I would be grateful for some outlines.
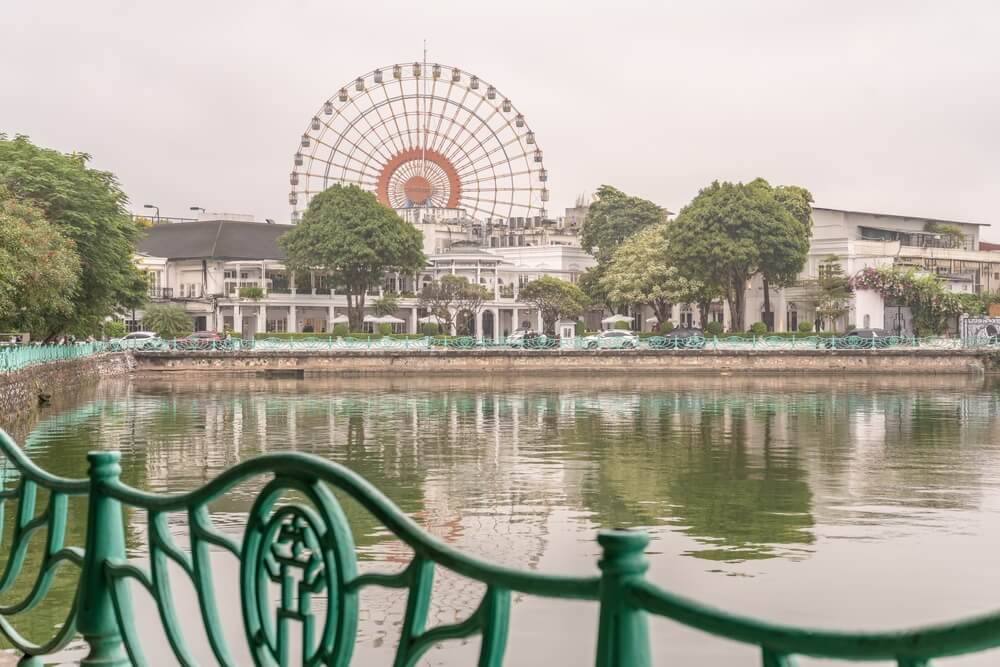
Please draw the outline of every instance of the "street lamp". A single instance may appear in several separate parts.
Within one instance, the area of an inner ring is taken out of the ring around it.
[[[160,211],[158,206],[150,204],[145,204],[143,208],[150,209],[155,209],[156,213],[155,212],[155,217],[156,223],[160,223]]]
[[[196,206],[191,206],[188,208],[192,211],[199,211],[203,214],[206,213],[206,209],[202,207]]]

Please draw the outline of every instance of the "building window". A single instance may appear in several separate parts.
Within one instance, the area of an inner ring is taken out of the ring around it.
[[[224,273],[224,279],[227,280],[235,280],[236,278],[236,271],[234,270],[225,270]]]
[[[680,325],[683,327],[693,327],[693,312],[689,304],[682,307],[680,314]]]
[[[870,328],[870,315],[866,313],[863,317],[863,328]]]
[[[797,331],[799,319],[798,318],[797,306],[793,303],[789,303],[787,307],[786,318],[786,331],[791,332]]]
[[[819,265],[818,274],[820,280],[833,278],[840,269],[840,264],[833,262],[824,262]]]
[[[283,333],[287,331],[287,319],[270,319],[266,321],[266,332],[272,332]]]

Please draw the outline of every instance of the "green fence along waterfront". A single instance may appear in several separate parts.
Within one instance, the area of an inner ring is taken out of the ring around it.
[[[1000,648],[1000,612],[941,626],[908,631],[871,633],[835,632],[767,623],[706,607],[663,590],[646,579],[648,536],[638,531],[604,531],[597,536],[602,552],[592,576],[565,576],[508,568],[467,556],[428,534],[367,481],[343,466],[304,453],[270,454],[240,463],[196,491],[170,496],[134,489],[121,481],[118,452],[90,453],[89,479],[73,480],[53,476],[34,465],[7,435],[0,432],[0,451],[16,476],[7,476],[1,498],[14,525],[0,588],[8,592],[21,576],[35,577],[25,597],[0,609],[0,629],[23,653],[22,665],[41,665],[41,658],[81,635],[90,650],[82,665],[147,664],[128,586],[135,583],[151,596],[177,662],[186,665],[199,664],[185,639],[168,570],[179,571],[192,582],[213,657],[221,665],[238,664],[219,620],[224,601],[218,596],[209,550],[226,550],[240,561],[239,601],[244,631],[242,639],[257,665],[349,665],[359,616],[359,592],[370,586],[404,589],[408,598],[394,665],[413,665],[431,646],[448,639],[480,636],[479,665],[501,665],[508,640],[513,593],[552,598],[596,601],[601,609],[590,635],[598,667],[650,666],[649,616],[654,614],[706,633],[755,646],[765,667],[794,665],[795,655],[825,657],[848,662],[893,661],[900,666],[930,665],[933,658]],[[359,574],[351,530],[334,492],[350,497],[412,549],[413,555],[402,571]],[[17,622],[45,597],[55,570],[63,566],[75,573],[77,593],[64,623],[42,642],[34,645],[16,633]],[[443,568],[486,585],[475,611],[456,623],[427,628],[432,583]],[[214,525],[207,505],[241,483],[263,482],[240,536]],[[150,554],[141,561],[128,561],[125,550],[124,508],[133,508],[132,519],[146,522]],[[89,506],[83,547],[65,544],[68,498],[84,495]],[[44,531],[43,556],[38,572],[24,570],[29,538]],[[189,528],[189,550],[181,549],[170,532],[168,516],[185,514]],[[35,499],[40,491],[49,499],[37,515]]]
[[[110,343],[96,342],[56,345],[13,345],[0,347],[0,372],[13,372],[37,364],[83,357],[106,351],[112,347]]]
[[[653,350],[695,352],[701,350],[922,350],[1000,350],[1000,338],[988,338],[972,341],[951,337],[885,337],[881,338],[783,335],[747,336],[735,335],[715,337],[655,335],[638,337],[597,339],[585,336],[568,338],[545,336],[525,339],[507,338],[496,339],[467,336],[397,336],[341,337],[321,335],[298,339],[262,337],[254,339],[230,339],[218,341],[191,341],[183,339],[168,341],[155,340],[138,344],[127,349],[146,351],[209,351],[224,352],[247,351],[328,351],[485,350]]]

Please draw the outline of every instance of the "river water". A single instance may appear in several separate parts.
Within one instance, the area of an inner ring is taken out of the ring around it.
[[[470,555],[544,572],[574,574],[596,573],[596,532],[603,527],[639,527],[651,533],[649,578],[675,592],[724,609],[772,620],[838,629],[881,629],[948,620],[1000,607],[1000,383],[976,377],[659,377],[650,375],[393,378],[312,377],[291,381],[193,373],[181,376],[107,379],[43,409],[31,419],[5,425],[41,467],[60,475],[82,478],[88,449],[120,449],[125,482],[150,491],[173,492],[196,488],[239,461],[263,452],[304,451],[344,464],[370,480],[429,531]],[[512,607],[508,665],[591,664],[596,625],[596,606],[518,596]],[[654,619],[650,628],[658,664],[709,665],[760,664],[756,651]],[[387,664],[404,610],[401,594],[363,594],[356,664]],[[348,508],[363,570],[397,570],[406,562],[407,550],[357,508]],[[444,572],[436,581],[429,625],[460,621],[477,605],[482,588]],[[40,639],[58,622],[72,589],[65,580],[23,628]],[[216,522],[239,526],[262,484],[239,488],[211,507]],[[137,592],[140,622],[152,664],[170,664],[152,609]],[[446,643],[421,664],[470,665],[477,641]],[[240,608],[234,579],[219,584],[229,635],[239,636]],[[135,562],[145,564],[145,515],[129,514],[128,547]],[[197,630],[197,608],[178,582],[179,599],[198,656],[209,655]],[[70,540],[82,538],[83,504],[71,505]],[[1000,663],[995,654],[941,664],[975,665]],[[215,555],[224,574],[239,571],[235,558]],[[187,527],[180,520],[172,528],[182,541]]]

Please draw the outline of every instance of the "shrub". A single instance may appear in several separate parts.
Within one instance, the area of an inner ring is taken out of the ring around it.
[[[433,322],[428,322],[421,325],[421,332],[426,336],[437,336],[440,332],[440,328],[438,324]]]
[[[262,288],[258,286],[246,286],[239,289],[239,295],[241,299],[259,300],[265,295]]]
[[[126,332],[126,328],[124,322],[116,320],[110,320],[103,323],[103,335],[108,338],[120,338],[124,336]]]
[[[620,330],[624,330],[629,329],[629,323],[626,321],[619,321],[614,324],[614,328]]]
[[[767,334],[768,330],[766,324],[762,322],[756,322],[749,328],[749,333],[754,335],[759,336]]]
[[[663,334],[667,334],[671,332],[675,327],[674,323],[670,320],[667,320],[661,323],[660,322],[659,332]]]
[[[347,337],[349,334],[349,329],[347,325],[343,324],[338,324],[334,326],[332,331],[332,335],[336,337]]]
[[[574,332],[575,336],[579,337],[584,335],[586,328],[584,322],[580,321],[576,321],[574,328]]]
[[[718,321],[711,321],[706,325],[704,329],[706,334],[715,337],[722,335],[724,331],[723,324]]]
[[[798,322],[797,329],[799,333],[811,333],[813,329],[813,323],[806,321]]]
[[[383,336],[389,336],[392,332],[392,328],[391,324],[387,323],[378,323],[378,333]]]

